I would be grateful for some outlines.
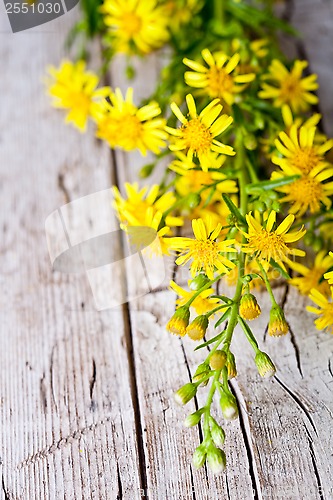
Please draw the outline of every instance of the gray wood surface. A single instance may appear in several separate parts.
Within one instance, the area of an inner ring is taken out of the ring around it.
[[[225,425],[228,467],[225,473],[215,477],[205,468],[194,472],[189,457],[201,439],[197,429],[186,430],[181,423],[194,404],[185,410],[174,404],[172,393],[189,379],[201,355],[193,352],[193,343],[166,334],[165,324],[173,310],[175,297],[167,288],[167,279],[173,267],[169,266],[167,276],[158,292],[148,294],[117,308],[96,312],[86,274],[70,275],[52,271],[45,238],[44,223],[50,213],[67,203],[108,188],[112,182],[133,181],[142,163],[138,155],[112,154],[89,133],[82,135],[63,124],[63,115],[51,109],[41,81],[46,64],[58,64],[63,54],[63,41],[76,16],[75,12],[40,28],[12,36],[2,3],[0,9],[0,96],[1,234],[0,309],[0,483],[1,500],[68,499],[137,499],[148,496],[152,500],[187,499],[332,499],[333,407],[332,336],[316,332],[311,315],[305,312],[305,299],[284,285],[276,291],[290,322],[291,334],[281,339],[268,338],[265,334],[269,303],[266,294],[259,296],[263,314],[256,322],[256,334],[261,344],[276,362],[279,371],[273,380],[263,382],[255,372],[251,350],[238,329],[232,346],[238,361],[239,377],[231,384],[241,409],[240,419]],[[296,48],[301,53],[308,52],[312,70],[319,74],[321,103],[327,132],[333,134],[332,88],[333,84],[332,44],[333,6],[329,0],[295,0],[289,9],[293,22],[306,35]],[[144,65],[144,77],[135,82],[137,98],[148,95],[163,61],[157,55]],[[79,226],[96,235],[108,214],[91,214],[87,211],[69,220],[73,230]],[[112,84],[125,88],[127,84],[122,75],[122,60],[117,60],[111,71]],[[136,287],[136,276],[132,268],[127,268],[126,282],[129,289]],[[204,389],[198,396],[198,405],[205,396]],[[121,255],[120,241],[114,252]]]

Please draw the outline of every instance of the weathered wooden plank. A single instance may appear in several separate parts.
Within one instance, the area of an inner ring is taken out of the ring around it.
[[[49,25],[49,33],[41,28],[14,35],[9,32],[5,14],[1,11],[0,47],[2,104],[0,112],[1,197],[2,201],[1,220],[1,349],[0,353],[1,379],[0,417],[1,421],[1,499],[110,499],[139,497],[140,482],[135,418],[131,390],[132,385],[122,310],[96,311],[85,275],[71,277],[52,271],[45,241],[44,222],[51,212],[69,201],[110,186],[110,157],[107,148],[97,143],[92,134],[82,135],[63,124],[63,115],[52,110],[41,81],[47,63],[58,64],[63,51],[64,38],[75,19],[75,12]],[[86,221],[81,217],[75,221],[85,226]]]

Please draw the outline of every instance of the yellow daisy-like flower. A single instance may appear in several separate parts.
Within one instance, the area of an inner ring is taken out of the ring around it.
[[[315,314],[319,316],[315,321],[316,328],[319,330],[326,330],[333,335],[333,301],[332,303],[333,295],[333,287],[331,287],[331,300],[315,289],[311,290],[309,297],[319,308],[311,306],[307,306],[308,311]]]
[[[100,9],[104,16],[104,23],[109,29],[108,34],[111,40],[112,46],[115,52],[126,53],[133,53],[138,52],[144,54],[149,53],[165,44],[169,38],[168,24],[169,22],[168,11],[164,6],[160,6],[158,0],[104,0]]]
[[[333,285],[333,271],[331,271],[324,274],[324,278],[327,280],[330,285]],[[333,262],[333,252],[329,252],[329,256],[331,257],[331,262]],[[332,267],[332,264],[329,266]]]
[[[211,298],[210,296],[214,294],[215,292],[213,288],[209,288],[200,293],[193,301],[190,307],[192,307],[198,315],[202,315],[210,311],[221,301],[217,298]],[[186,304],[193,296],[197,292],[194,290],[187,291],[171,280],[170,283],[170,287],[179,297],[176,301],[177,306],[180,307]]]
[[[251,212],[245,216],[248,224],[248,233],[243,233],[249,242],[242,245],[243,252],[254,255],[259,259],[268,262],[272,259],[284,268],[283,262],[290,262],[289,256],[305,256],[305,251],[298,249],[290,248],[288,244],[300,240],[306,232],[303,228],[299,230],[288,233],[295,219],[295,215],[288,215],[275,230],[273,230],[276,220],[276,213],[273,209],[269,215],[264,228],[256,218],[252,216]]]
[[[155,210],[153,216],[158,212],[164,213],[175,203],[176,199],[175,195],[171,192],[167,192],[160,196],[159,195],[160,189],[158,185],[152,185],[148,192],[148,187],[146,186],[140,189],[137,183],[125,183],[125,189],[127,198],[122,197],[117,187],[113,187],[114,200],[113,205],[121,222],[126,225],[126,224],[131,225],[131,221],[135,220],[137,225],[145,226],[147,210],[151,207]],[[165,221],[167,226],[181,226],[183,222],[181,217],[175,217],[167,214]]]
[[[200,11],[204,4],[204,0],[169,0],[165,3],[170,12],[170,27],[172,31],[177,33],[183,25],[187,24],[192,20],[194,15]]]
[[[314,139],[316,131],[316,127],[306,126],[297,127],[297,125],[292,125],[289,134],[285,132],[281,132],[278,139],[275,140],[275,146],[282,157],[273,154],[272,159],[273,163],[277,164],[287,175],[300,174],[308,174],[311,172],[317,173],[330,165],[325,159],[324,154],[333,147],[333,139],[327,140],[319,144],[314,144]]]
[[[285,125],[287,131],[290,131],[291,127],[295,125],[298,129],[302,126],[310,127],[309,128],[317,126],[321,119],[321,113],[316,113],[310,116],[307,120],[303,121],[303,118],[299,117],[294,117],[291,109],[289,105],[284,104],[281,109],[282,118]],[[314,140],[318,134],[317,128]],[[320,134],[320,138],[323,138],[322,134]]]
[[[122,228],[128,232],[130,239],[138,249],[142,246],[144,247],[143,253],[149,256],[163,255],[170,255],[168,245],[169,240],[166,236],[171,234],[170,228],[162,223],[163,214],[158,211],[156,212],[153,207],[149,207],[146,211],[145,220],[143,226],[144,229],[134,234],[133,230],[142,228],[142,224],[136,217],[129,213],[127,213],[128,221],[129,225],[122,225]],[[145,228],[150,228],[156,231],[156,236],[152,242],[147,246],[145,243]],[[135,236],[135,240],[133,242],[133,237],[130,236]]]
[[[201,219],[196,219],[192,221],[192,227],[195,239],[183,237],[178,237],[170,238],[170,248],[183,254],[175,260],[177,265],[183,265],[192,259],[193,261],[190,267],[190,272],[193,277],[202,269],[209,279],[214,279],[214,271],[227,274],[231,268],[236,265],[221,253],[224,252],[237,252],[231,245],[235,244],[235,240],[227,240],[220,242],[215,241],[221,233],[222,225],[218,224],[216,227],[212,226],[211,221],[204,221]]]
[[[150,103],[138,109],[133,103],[133,89],[129,87],[124,98],[118,87],[110,97],[110,102],[105,100],[97,104],[94,109],[94,116],[97,126],[96,136],[107,141],[111,148],[119,147],[127,151],[138,149],[145,156],[148,150],[158,154],[165,145],[165,141],[168,137],[165,131],[165,120],[162,118],[157,118],[161,113],[159,105],[155,102]]]
[[[296,287],[302,295],[308,295],[312,289],[315,289],[327,297],[330,293],[329,285],[326,280],[321,281],[323,276],[327,279],[327,275],[324,274],[333,264],[333,256],[327,255],[325,249],[316,255],[313,265],[309,268],[302,264],[295,262],[290,262],[290,267],[297,272],[302,275],[291,279],[289,283]]]
[[[192,160],[193,156],[197,157],[203,170],[207,171],[214,160],[212,157],[212,152],[233,156],[235,152],[232,147],[223,144],[215,139],[231,125],[233,118],[225,114],[219,117],[223,107],[219,102],[219,99],[215,99],[203,109],[198,116],[195,103],[192,94],[186,95],[186,100],[189,112],[189,119],[186,118],[175,103],[171,103],[171,109],[182,124],[180,128],[174,129],[170,127],[165,128],[171,135],[175,136],[174,143],[169,146],[170,150],[175,151],[179,151],[186,150],[188,158]]]
[[[203,89],[203,93],[208,95],[212,98],[222,98],[228,105],[232,105],[235,100],[235,95],[243,91],[246,87],[246,85],[255,79],[255,73],[243,74],[237,74],[235,71],[240,61],[240,55],[236,53],[230,58],[224,52],[218,52],[212,53],[206,48],[201,52],[204,62],[209,66],[207,67],[198,62],[186,58],[182,61],[194,71],[185,71],[185,83],[191,87]]]
[[[318,103],[318,97],[311,92],[318,88],[317,75],[312,74],[302,79],[303,72],[309,63],[305,61],[296,60],[293,67],[290,72],[280,61],[274,58],[269,68],[269,73],[263,76],[264,80],[269,80],[274,84],[262,83],[262,89],[257,96],[263,99],[273,99],[273,103],[275,107],[280,107],[284,104],[288,104],[292,109],[296,113],[308,110],[310,106]]]
[[[48,88],[48,94],[53,98],[52,105],[57,108],[61,108],[69,110],[65,120],[68,123],[73,123],[81,132],[85,131],[88,118],[92,115],[93,107],[96,99],[104,97],[111,93],[110,87],[97,88],[99,80],[96,74],[86,70],[86,66],[84,61],[79,61],[75,63],[66,60],[61,63],[59,69],[52,66],[48,67],[49,76],[46,81]]]

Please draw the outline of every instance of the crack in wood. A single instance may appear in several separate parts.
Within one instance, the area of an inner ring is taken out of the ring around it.
[[[319,496],[321,500],[324,500],[323,489],[322,484],[319,473],[316,461],[316,458],[314,450],[313,440],[311,440],[308,434],[308,441],[310,454],[311,460],[313,466],[314,474],[316,479]]]
[[[50,362],[50,367],[49,371],[50,373],[50,383],[52,398],[53,402],[55,406],[56,413],[58,414],[58,406],[55,395],[54,382],[53,370],[54,358],[54,353],[57,346],[57,341],[53,346],[51,351]]]
[[[295,354],[295,356],[297,368],[300,374],[301,378],[304,378],[303,371],[302,373],[301,358],[299,348],[297,343],[296,340],[293,330],[288,321],[288,325],[290,334],[290,341],[293,347]],[[285,310],[285,306],[287,302],[290,289],[290,285],[286,283],[284,293],[280,305],[283,311]]]
[[[92,377],[91,375],[89,386],[90,398],[92,401],[93,395],[93,393],[96,382],[96,362],[94,358],[92,358]]]
[[[44,411],[45,413],[47,410],[47,391],[45,383],[45,372],[44,372],[42,377],[40,380],[40,389],[41,399]]]
[[[195,491],[194,481],[192,467],[189,468],[190,473],[191,487],[192,499],[195,500],[196,500],[196,496]]]
[[[119,468],[119,464],[117,460],[117,479],[118,487],[117,500],[122,500],[123,496],[123,490],[121,476]]]
[[[4,500],[11,500],[10,497],[10,496],[5,485],[4,475],[2,473],[1,480],[1,486],[4,496]]]
[[[63,193],[65,200],[66,204],[70,203],[71,199],[69,192],[65,184],[65,177],[63,173],[59,172],[58,175],[58,186],[59,188]]]
[[[301,409],[307,418],[317,437],[318,437],[318,433],[314,422],[307,409],[298,396],[284,383],[275,375],[274,378],[279,384],[289,395]]]
[[[262,500],[262,493],[261,489],[259,473],[255,459],[254,452],[252,444],[250,423],[248,415],[246,410],[246,405],[245,400],[241,391],[238,385],[237,381],[233,380],[229,382],[230,389],[237,401],[239,409],[239,421],[243,438],[248,461],[249,474],[251,479],[253,495],[254,495],[254,500]]]

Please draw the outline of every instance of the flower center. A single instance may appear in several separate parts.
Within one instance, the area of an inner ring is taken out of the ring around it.
[[[293,98],[297,97],[302,93],[302,89],[301,84],[299,79],[294,77],[293,75],[288,75],[282,83],[281,86],[281,96],[285,102],[290,102]]]
[[[185,147],[195,152],[199,155],[206,152],[210,149],[212,142],[212,135],[208,128],[203,124],[200,118],[194,118],[189,121],[181,127],[181,130],[183,135],[183,139],[185,143]]]
[[[196,240],[194,244],[193,253],[195,253],[195,259],[199,261],[203,264],[213,264],[214,260],[218,257],[218,249],[217,245],[214,241],[208,240],[202,241]]]
[[[270,232],[262,228],[261,233],[257,232],[249,237],[249,244],[255,248],[260,253],[262,258],[269,261],[271,257],[276,261],[281,260],[289,251],[281,235],[277,235],[274,231]]]
[[[222,97],[224,92],[230,92],[233,87],[233,78],[228,74],[224,68],[212,67],[209,71],[207,76],[208,80],[208,87],[211,97]]]
[[[323,196],[323,188],[321,184],[314,179],[309,177],[304,177],[299,179],[290,185],[289,190],[289,195],[292,200],[296,202],[300,202],[303,204],[305,203],[311,207],[311,211],[319,210],[319,203]]]
[[[130,12],[123,15],[123,28],[124,30],[127,34],[129,38],[133,38],[132,37],[140,32],[142,25],[142,19],[136,14],[132,12]]]
[[[292,165],[293,166],[298,169],[302,172],[306,174],[310,173],[312,169],[316,167],[319,163],[320,159],[315,150],[311,147],[307,148],[299,149],[295,154],[291,161]]]
[[[90,96],[85,93],[82,91],[72,91],[70,93],[68,101],[70,102],[70,107],[74,108],[81,111],[83,113],[88,114],[90,109],[91,101]]]
[[[122,114],[118,121],[118,128],[117,132],[119,143],[119,145],[127,144],[132,149],[140,138],[142,137],[142,124],[137,116],[128,114]]]

